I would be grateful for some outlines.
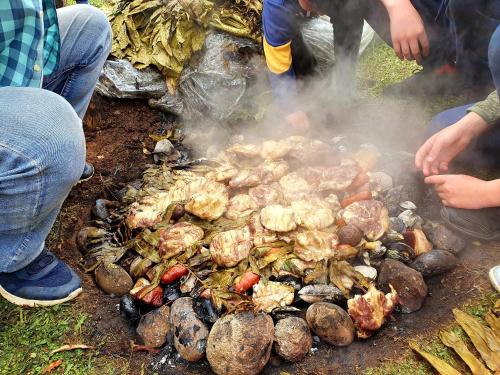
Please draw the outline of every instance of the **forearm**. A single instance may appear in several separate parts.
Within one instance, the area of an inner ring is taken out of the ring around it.
[[[413,6],[410,0],[380,0],[383,5],[386,9],[389,14],[389,17],[392,13],[392,12],[402,7]]]
[[[490,128],[488,124],[478,113],[470,112],[457,122],[454,126],[459,127],[462,134],[469,139],[469,141],[477,137],[484,132]]]
[[[496,179],[496,180],[487,181],[486,184],[486,202],[485,206],[488,207],[500,207],[500,179]]]

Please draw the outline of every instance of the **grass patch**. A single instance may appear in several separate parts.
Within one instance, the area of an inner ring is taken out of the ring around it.
[[[359,61],[358,76],[358,86],[361,92],[369,96],[379,96],[385,87],[391,84],[404,80],[420,70],[420,66],[414,62],[402,61],[395,55],[393,49],[378,38],[370,44],[361,57]]]
[[[103,6],[105,2],[105,0],[90,0],[89,3],[90,4],[94,6],[99,7],[99,8]],[[66,5],[72,5],[76,4],[76,1],[74,0],[67,0],[66,3]]]
[[[62,363],[54,373],[61,374],[118,374],[125,366],[115,366],[116,360],[108,358],[104,361],[98,357],[99,352],[97,348],[93,350],[77,350],[58,353],[51,355],[51,351],[67,344],[86,343],[84,335],[87,328],[87,315],[73,310],[72,306],[68,304],[47,308],[27,309],[19,308],[0,298],[0,375],[25,374],[39,374],[51,363],[60,359]]]
[[[392,362],[387,362],[380,366],[375,368],[368,369],[363,372],[364,375],[385,375],[408,374],[423,375],[435,373],[431,366],[424,360],[416,360],[409,350],[403,356],[402,361]],[[466,367],[457,354],[452,349],[447,347],[441,342],[437,336],[437,331],[434,338],[423,340],[419,343],[422,349],[445,361],[459,371],[463,371]],[[500,296],[495,292],[489,293],[462,306],[460,309],[472,315],[485,325],[484,317],[491,309]],[[453,323],[447,327],[443,327],[444,330],[451,330],[463,340],[470,349],[474,347],[463,329],[457,323]],[[416,358],[420,358],[416,353]],[[481,358],[477,354],[476,358]]]

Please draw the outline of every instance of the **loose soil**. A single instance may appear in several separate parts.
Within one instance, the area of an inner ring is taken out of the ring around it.
[[[75,302],[74,308],[87,314],[91,325],[87,344],[101,346],[101,354],[128,362],[128,374],[139,374],[143,365],[148,366],[153,358],[152,354],[131,352],[130,344],[133,334],[118,314],[118,299],[107,296],[97,288],[91,275],[84,274],[79,265],[81,256],[75,245],[75,235],[80,228],[89,224],[91,220],[91,209],[96,199],[101,198],[113,199],[113,193],[128,183],[141,177],[142,172],[153,159],[142,151],[144,147],[152,149],[153,143],[148,134],[160,134],[166,124],[163,117],[157,112],[152,110],[142,101],[116,101],[100,98],[94,98],[95,111],[90,110],[86,119],[87,159],[96,167],[96,174],[93,179],[74,188],[64,205],[51,242],[57,254],[77,271],[83,280],[84,292]],[[491,290],[487,280],[487,270],[500,261],[498,254],[500,246],[496,244],[470,245],[461,256],[461,263],[456,269],[442,277],[435,277],[428,280],[430,294],[421,310],[410,315],[397,314],[371,340],[357,341],[345,348],[335,348],[320,344],[318,351],[297,364],[284,363],[274,356],[265,370],[264,374],[279,374],[282,370],[293,374],[359,374],[363,369],[379,365],[383,361],[399,360],[407,350],[409,340],[434,334],[442,327],[450,323],[452,318],[451,309],[458,306]],[[160,373],[169,374],[189,373],[196,374],[205,374],[209,372],[209,366],[180,363],[173,368],[164,368]],[[145,373],[153,373],[146,368]]]

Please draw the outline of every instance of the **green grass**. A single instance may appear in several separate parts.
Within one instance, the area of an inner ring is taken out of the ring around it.
[[[99,357],[99,348],[88,350],[77,350],[58,353],[51,355],[51,351],[67,344],[86,344],[84,335],[88,327],[88,316],[76,310],[69,304],[50,308],[24,309],[14,306],[0,298],[0,375],[27,374],[40,374],[51,363],[60,359],[62,363],[54,373],[59,374],[117,374],[114,364],[117,362],[111,358]]]
[[[89,2],[90,4],[100,8],[101,7],[102,7],[105,2],[105,0],[90,0]],[[68,5],[72,5],[76,3],[76,1],[74,0],[67,0],[66,4]]]

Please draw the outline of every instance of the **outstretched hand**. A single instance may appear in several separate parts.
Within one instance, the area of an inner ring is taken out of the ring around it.
[[[472,139],[488,128],[487,124],[481,117],[474,113],[469,113],[462,119],[456,123],[438,132],[428,139],[419,149],[416,154],[415,161],[416,166],[426,176],[447,172],[451,161],[468,146]]]
[[[496,205],[495,199],[498,194],[497,188],[498,182],[494,181],[486,181],[465,175],[433,175],[425,178],[425,183],[434,185],[436,191],[445,206],[456,208],[469,209],[479,209]]]
[[[310,129],[310,123],[308,117],[306,113],[302,111],[297,111],[287,116],[286,117],[287,122],[297,131],[303,133]]]

